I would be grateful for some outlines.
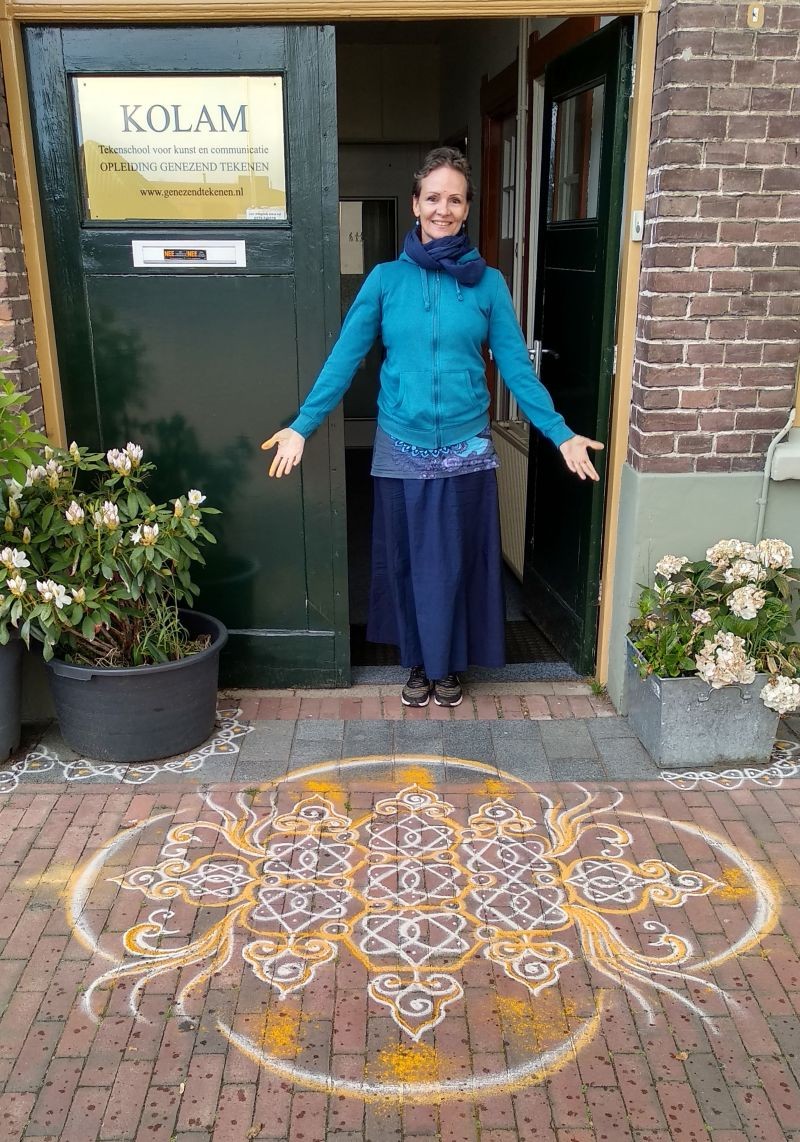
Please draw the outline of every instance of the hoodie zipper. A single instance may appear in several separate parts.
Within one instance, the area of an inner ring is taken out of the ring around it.
[[[439,342],[440,287],[441,273],[434,273],[433,278],[432,346],[433,352],[433,406],[434,412],[435,448],[441,447],[440,407]]]

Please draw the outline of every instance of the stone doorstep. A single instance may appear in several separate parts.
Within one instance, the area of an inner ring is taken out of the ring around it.
[[[401,703],[398,686],[357,686],[344,690],[225,690],[220,692],[220,704],[235,702],[241,707],[243,719],[254,721],[269,719],[303,720],[310,719],[356,720],[451,721],[541,720],[615,717],[617,712],[607,697],[593,695],[587,683],[555,683],[477,684],[466,686],[461,706],[451,709],[439,707],[432,701],[425,708],[408,708]]]

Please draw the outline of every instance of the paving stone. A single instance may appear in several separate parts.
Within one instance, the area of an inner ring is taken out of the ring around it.
[[[636,738],[636,734],[626,717],[615,716],[610,717],[587,719],[586,724],[593,739],[598,742],[606,738],[620,738],[627,737]]]
[[[429,753],[433,756],[441,757],[443,753],[442,722],[421,721],[397,721],[393,723],[393,754],[420,753]]]
[[[490,723],[482,722],[451,722],[442,724],[442,748],[446,756],[480,761],[490,764],[495,764],[494,742]]]
[[[336,761],[342,757],[342,739],[297,740],[293,742],[289,758],[289,764],[290,768],[329,761]]]
[[[274,759],[267,757],[254,756],[244,759],[240,757],[235,764],[233,775],[233,780],[238,783],[267,782],[275,780],[283,776],[287,771],[288,761],[284,759]]]
[[[585,721],[561,719],[548,722],[540,722],[539,728],[546,755],[551,762],[566,758],[584,758],[597,757],[595,746]]]
[[[604,769],[611,780],[618,779],[657,778],[661,772],[637,738],[623,737],[614,737],[597,740],[597,747]]]
[[[346,721],[344,730],[342,752],[342,757],[353,757],[392,754],[392,724],[386,721],[368,720],[361,721]]]
[[[500,740],[495,736],[495,753],[498,769],[520,777],[527,781],[553,781],[553,771],[545,754],[543,744],[535,737],[510,737]]]
[[[301,718],[296,722],[295,741],[337,740],[343,738],[345,722],[340,719],[321,719]]]
[[[239,761],[248,761],[253,758],[268,758],[288,761],[294,735],[294,722],[277,720],[255,722],[250,733],[240,740]]]
[[[550,760],[550,768],[554,781],[602,781],[606,779],[606,774],[599,760],[595,758],[582,758],[569,757]]]

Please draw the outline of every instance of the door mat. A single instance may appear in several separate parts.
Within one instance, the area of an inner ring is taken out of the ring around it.
[[[506,642],[506,659],[509,664],[542,662],[557,663],[564,660],[550,642],[534,624],[526,620],[505,622]],[[353,624],[351,628],[351,661],[353,666],[399,666],[399,655],[396,647],[392,645],[371,643],[366,640],[366,624]]]

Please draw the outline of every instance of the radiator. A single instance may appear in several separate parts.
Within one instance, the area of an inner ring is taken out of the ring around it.
[[[499,422],[492,425],[493,440],[501,466],[497,472],[498,482],[502,544],[502,551],[505,560],[521,581],[523,576],[525,543],[525,533],[528,463],[528,426],[505,425]]]

